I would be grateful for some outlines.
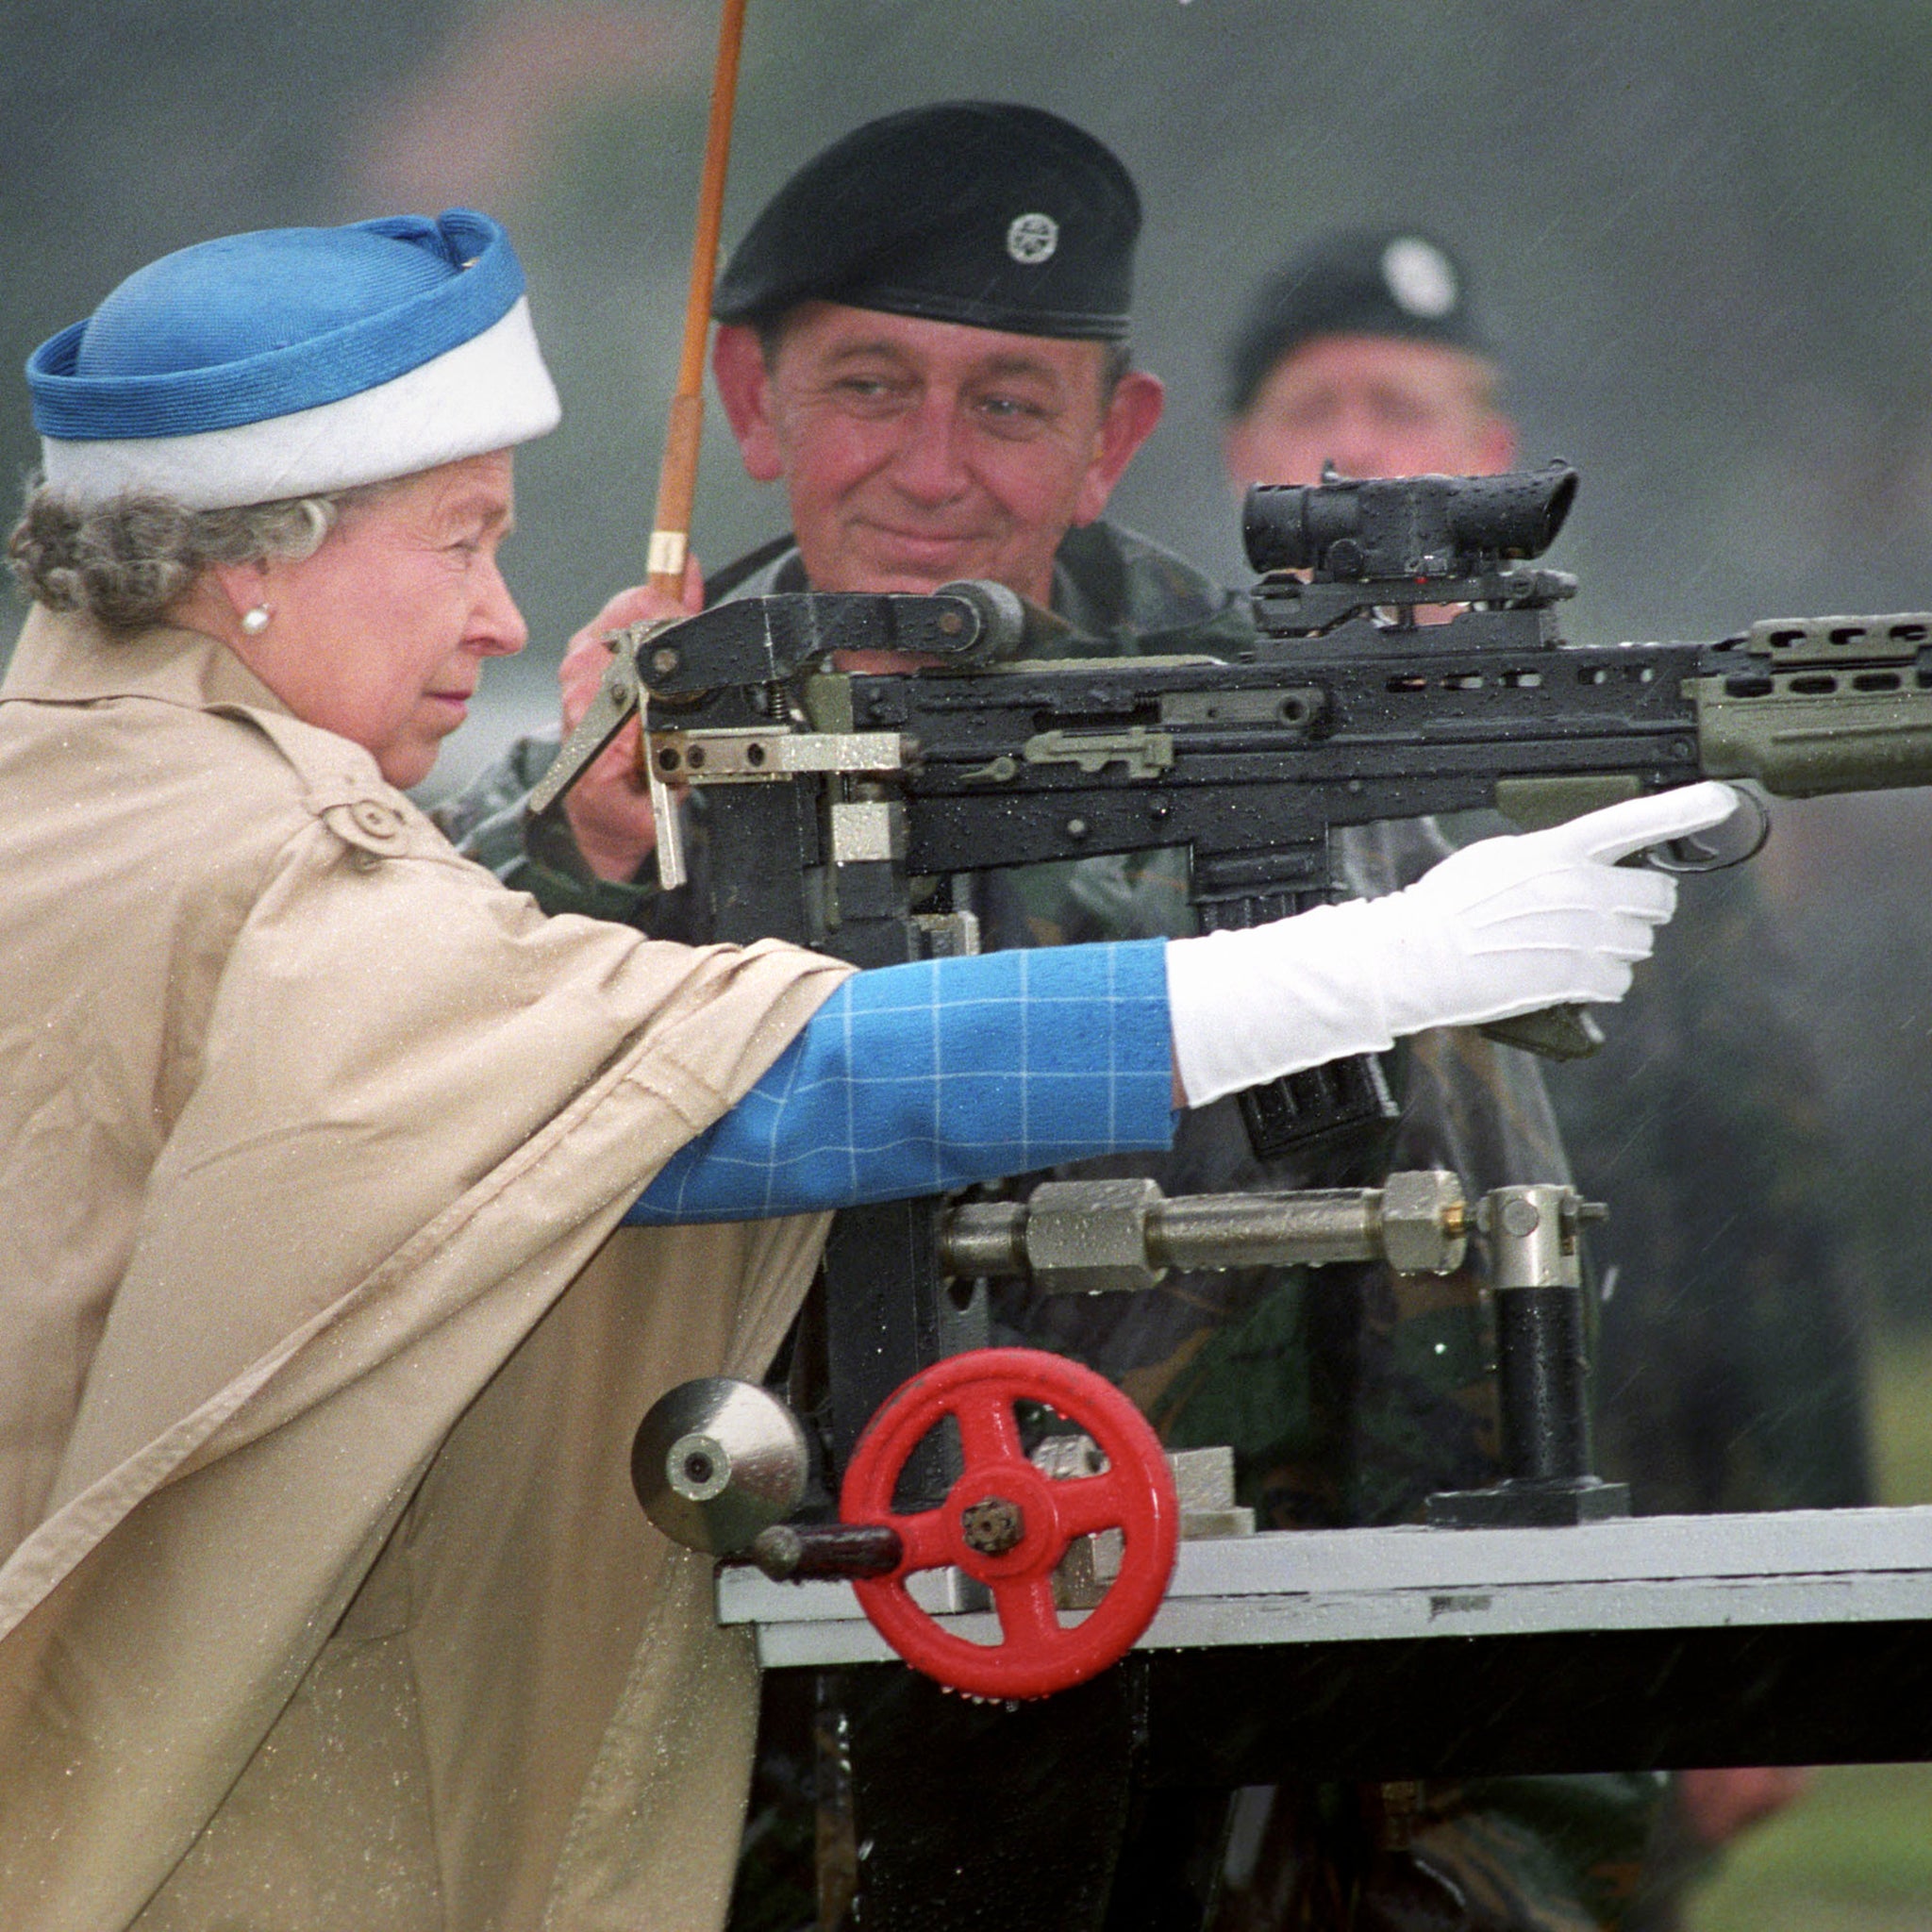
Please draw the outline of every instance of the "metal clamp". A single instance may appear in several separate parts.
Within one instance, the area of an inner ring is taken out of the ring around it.
[[[908,742],[895,732],[799,732],[787,724],[751,729],[657,730],[648,734],[651,767],[669,781],[695,786],[776,781],[811,774],[880,774],[903,771],[908,761]]]
[[[969,1203],[954,1208],[940,1224],[941,1270],[957,1278],[1025,1275],[1049,1292],[1124,1291],[1154,1287],[1171,1268],[1184,1271],[1381,1260],[1401,1273],[1450,1274],[1462,1263],[1467,1239],[1467,1209],[1459,1179],[1449,1172],[1393,1174],[1382,1189],[1165,1198],[1156,1182],[1144,1179],[1043,1183],[1023,1203]]]
[[[1504,1480],[1486,1490],[1438,1493],[1428,1498],[1428,1521],[1445,1527],[1480,1527],[1506,1524],[1571,1524],[1628,1515],[1628,1487],[1604,1482],[1594,1474],[1579,1235],[1581,1224],[1607,1213],[1568,1187],[1537,1184],[1495,1189],[1477,1205],[1477,1226],[1490,1241],[1496,1320],[1497,1374]]]

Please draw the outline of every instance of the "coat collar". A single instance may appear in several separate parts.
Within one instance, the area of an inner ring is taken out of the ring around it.
[[[79,613],[56,613],[36,604],[25,622],[0,690],[0,699],[75,704],[131,695],[201,710],[230,706],[290,716],[287,707],[218,640],[195,631],[162,625],[129,633],[111,632]]]

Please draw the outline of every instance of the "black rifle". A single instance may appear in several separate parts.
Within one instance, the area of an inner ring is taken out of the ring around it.
[[[1530,563],[1557,536],[1576,490],[1575,472],[1557,464],[1537,474],[1254,489],[1245,508],[1257,632],[1238,657],[1026,658],[1035,614],[998,585],[953,584],[929,596],[801,593],[725,604],[683,622],[623,633],[606,688],[533,803],[541,810],[641,704],[654,786],[707,786],[716,937],[795,939],[869,967],[974,947],[970,917],[916,910],[914,880],[1165,846],[1188,849],[1191,897],[1205,929],[1253,925],[1332,895],[1331,832],[1345,825],[1490,808],[1526,828],[1707,776],[1746,779],[1787,796],[1932,783],[1932,614],[1770,621],[1713,643],[1567,644],[1554,615],[1574,579]],[[927,1203],[841,1215],[829,1264],[858,1241],[849,1371],[834,1336],[835,1443],[842,1453],[877,1403],[922,1363],[972,1342],[976,1328],[934,1275]],[[1281,1080],[1242,1097],[1257,1153],[1274,1156],[1379,1119],[1392,1109],[1377,1061],[1368,1056]],[[845,675],[829,667],[835,651],[885,648],[916,654],[931,667],[915,675]],[[1573,1029],[1537,1017],[1510,1037],[1562,1053],[1584,1046]],[[1721,857],[1693,842],[1676,858],[1690,868]],[[1427,608],[1457,607],[1445,623],[1418,622]],[[659,824],[675,825],[669,793],[659,790]]]

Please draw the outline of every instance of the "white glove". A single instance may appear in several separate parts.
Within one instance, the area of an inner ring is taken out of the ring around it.
[[[1715,825],[1736,809],[1739,795],[1726,784],[1708,782],[1607,808],[1543,832],[1488,840],[1448,857],[1409,889],[1381,898],[1322,908],[1259,927],[1169,942],[1165,958],[1176,1066],[1190,1106],[1349,1054],[1387,1048],[1395,1038],[1436,1026],[1484,1024],[1564,1003],[1619,1001],[1675,907],[1676,882],[1661,873],[1615,863],[1632,853]]]

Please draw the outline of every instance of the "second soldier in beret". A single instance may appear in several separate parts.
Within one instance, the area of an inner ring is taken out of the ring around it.
[[[1467,272],[1446,246],[1412,228],[1343,230],[1310,242],[1254,293],[1226,352],[1226,462],[1238,488],[1253,481],[1314,483],[1329,461],[1345,475],[1474,475],[1507,471],[1515,458],[1515,431],[1496,405],[1500,375],[1471,300]]]

